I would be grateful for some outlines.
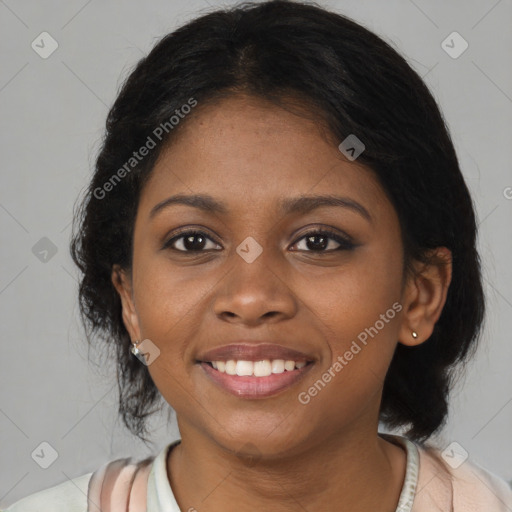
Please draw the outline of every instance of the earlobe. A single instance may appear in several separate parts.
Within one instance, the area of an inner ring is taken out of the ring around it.
[[[404,313],[399,334],[399,342],[408,346],[415,346],[427,340],[431,335],[444,307],[452,274],[452,258],[451,251],[445,247],[439,247],[431,251],[432,260],[427,264],[423,264],[417,271],[415,276],[411,278],[406,287],[406,293],[407,299],[404,305]]]
[[[140,332],[138,323],[138,319],[135,308],[133,298],[133,293],[131,279],[126,274],[125,270],[118,265],[114,265],[112,271],[111,280],[119,295],[121,300],[123,322],[132,340],[136,340],[140,339]]]

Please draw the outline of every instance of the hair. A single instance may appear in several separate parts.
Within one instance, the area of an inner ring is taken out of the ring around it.
[[[106,129],[95,165],[95,171],[74,218],[70,254],[82,273],[79,289],[79,307],[89,346],[95,334],[115,353],[119,394],[119,412],[127,428],[142,440],[147,432],[146,420],[161,397],[145,366],[129,353],[131,340],[122,320],[121,300],[110,278],[115,264],[131,273],[134,222],[141,192],[163,147],[173,141],[183,124],[204,106],[241,93],[265,100],[279,107],[302,106],[303,115],[319,120],[337,144],[353,133],[366,145],[357,162],[371,170],[398,213],[403,243],[404,277],[413,274],[413,262],[436,262],[432,249],[443,246],[452,251],[452,278],[443,310],[428,341],[411,347],[398,343],[383,385],[380,420],[390,428],[405,427],[407,437],[422,444],[447,421],[449,393],[463,366],[476,349],[485,312],[479,256],[476,247],[477,228],[474,209],[446,124],[434,98],[420,77],[390,44],[351,19],[311,3],[277,0],[245,3],[201,15],[160,39],[146,57],[139,61],[124,82],[106,120]],[[145,158],[136,161],[132,153],[151,139],[154,146]],[[193,101],[200,105],[172,126],[169,121]]]

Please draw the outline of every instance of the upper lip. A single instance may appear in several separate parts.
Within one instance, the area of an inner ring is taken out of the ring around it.
[[[203,352],[196,357],[199,362],[205,362],[235,360],[258,361],[267,359],[271,360],[275,359],[292,360],[296,362],[301,361],[309,362],[315,359],[302,352],[283,346],[277,344],[267,343],[254,344],[241,341],[237,343],[222,346]]]

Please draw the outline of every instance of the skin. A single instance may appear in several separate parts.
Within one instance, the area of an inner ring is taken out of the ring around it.
[[[447,248],[437,248],[447,265],[416,265],[417,275],[403,283],[402,243],[398,215],[370,169],[346,159],[316,123],[258,99],[240,95],[198,109],[181,125],[177,136],[161,155],[140,197],[135,224],[132,274],[114,266],[112,280],[121,297],[124,322],[132,340],[151,339],[161,353],[147,368],[160,392],[176,412],[182,443],[172,450],[166,464],[170,483],[181,510],[239,511],[395,511],[403,483],[406,463],[405,450],[377,436],[382,384],[397,343],[412,345],[422,343],[430,336],[443,307],[451,277],[451,255]],[[315,358],[314,367],[300,382],[274,396],[262,399],[245,399],[231,395],[212,382],[195,360],[200,352],[241,339],[272,341],[301,351]],[[365,329],[376,322],[397,301],[403,307],[306,406],[296,398],[322,376]],[[278,208],[280,198],[327,194],[349,197],[364,206],[371,216],[371,222],[352,209],[328,206],[305,213],[283,214]],[[171,205],[151,219],[149,213],[158,202],[177,194],[208,194],[227,205],[228,213],[208,213],[187,205]],[[325,227],[350,236],[357,245],[353,250],[334,250],[340,245],[329,237],[329,247],[307,244],[306,233]],[[175,250],[162,247],[182,227],[200,229],[207,237],[202,253],[185,253],[183,237],[174,243]],[[250,235],[262,246],[263,254],[249,264],[235,250]]]

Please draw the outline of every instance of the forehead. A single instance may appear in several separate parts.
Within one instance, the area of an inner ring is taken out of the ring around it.
[[[335,144],[317,122],[287,111],[273,104],[251,97],[239,96],[225,99],[202,108],[200,104],[179,128],[174,139],[163,149],[141,196],[140,210],[150,210],[155,204],[174,194],[207,194],[218,198],[236,213],[249,209],[270,208],[283,198],[303,195],[330,194],[349,196],[375,210],[388,200],[371,170],[360,164],[346,160]]]

